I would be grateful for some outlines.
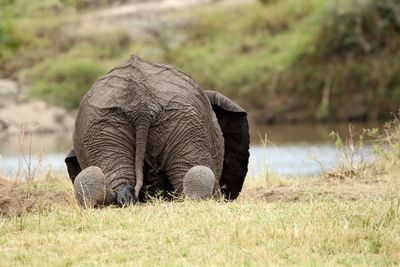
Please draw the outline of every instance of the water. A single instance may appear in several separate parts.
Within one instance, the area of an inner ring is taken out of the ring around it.
[[[336,167],[339,163],[341,155],[328,136],[332,130],[338,131],[342,137],[349,136],[347,124],[320,125],[316,124],[298,124],[296,125],[284,125],[257,127],[252,128],[251,135],[252,142],[250,150],[249,175],[254,176],[261,176],[268,172],[290,177],[299,176],[312,176]],[[29,174],[39,176],[51,169],[53,172],[67,175],[64,158],[72,146],[71,133],[66,133],[61,135],[38,135],[19,137],[6,137],[0,138],[0,170],[2,174],[11,177],[25,177]],[[362,157],[367,161],[372,161],[372,150],[367,146],[362,155],[356,155],[356,161]],[[371,128],[377,125],[367,125],[359,124],[354,126],[354,134],[360,133],[363,128]],[[262,143],[267,136],[267,142]]]
[[[267,172],[289,177],[295,177],[314,176],[324,172],[333,170],[340,164],[346,161],[343,157],[343,151],[336,148],[334,141],[329,138],[329,134],[333,131],[337,132],[341,136],[344,142],[353,134],[353,140],[357,141],[363,129],[370,128],[368,129],[377,128],[378,124],[366,124],[360,123],[351,125],[351,135],[349,125],[344,123],[338,124],[294,124],[252,127],[251,136],[252,143],[250,153],[249,174],[253,177],[264,176]],[[356,149],[352,159],[354,163],[373,161],[372,147],[366,144],[362,150]]]
[[[251,146],[250,153],[249,175],[252,177],[262,177],[267,172],[277,174],[284,176],[293,176],[297,177],[312,176],[318,175],[322,172],[330,171],[339,165],[342,155],[340,151],[330,144],[295,144],[291,145],[287,145],[270,147],[266,149],[260,146]],[[365,147],[362,153],[357,152],[354,158],[355,162],[359,162],[362,160],[365,162],[369,162],[373,159],[372,152],[370,147]]]
[[[72,147],[72,133],[66,133],[59,135],[52,134],[40,135],[30,135],[6,137],[0,138],[0,173],[9,177],[15,177],[40,176],[46,173],[50,170],[55,173],[60,174],[67,175],[67,173],[64,161],[65,156]]]

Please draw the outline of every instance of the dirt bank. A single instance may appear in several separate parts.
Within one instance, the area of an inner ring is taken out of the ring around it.
[[[395,179],[395,174],[389,172],[382,176],[372,176],[369,172],[356,174],[352,172],[336,172],[317,179],[286,180],[280,178],[273,184],[269,181],[259,181],[252,179],[247,179],[244,187],[238,201],[251,199],[264,201],[268,203],[275,202],[294,202],[327,201],[335,200],[346,201],[355,201],[363,199],[392,199],[399,196],[400,188],[399,180]],[[63,179],[58,178],[47,181],[35,181],[31,183],[23,182],[18,182],[3,178],[0,178],[0,215],[5,216],[16,216],[31,212],[39,212],[65,208],[75,208],[76,205],[70,184],[70,182],[67,178]]]
[[[272,175],[264,179],[259,179],[244,185],[246,185],[240,198],[254,198],[269,202],[296,202],[325,201],[337,200],[340,201],[355,201],[364,199],[375,200],[379,199],[384,200],[391,200],[398,199],[400,195],[400,182],[398,168],[398,150],[388,148],[393,147],[398,145],[398,121],[393,121],[385,126],[386,137],[387,143],[383,146],[378,145],[375,147],[376,151],[380,151],[372,163],[368,164],[364,164],[352,165],[351,160],[347,161],[343,160],[340,166],[331,172],[323,173],[318,177],[303,179],[284,179]],[[378,137],[379,140],[383,141],[382,137]]]
[[[19,216],[29,212],[40,212],[74,205],[74,201],[72,192],[66,191],[50,191],[42,186],[49,182],[39,182],[29,183],[14,181],[0,177],[0,216]]]

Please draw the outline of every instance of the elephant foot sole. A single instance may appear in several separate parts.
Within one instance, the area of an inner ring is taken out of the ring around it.
[[[194,166],[185,174],[183,182],[183,195],[191,199],[208,199],[212,197],[214,192],[216,181],[215,175],[211,169],[205,166]]]

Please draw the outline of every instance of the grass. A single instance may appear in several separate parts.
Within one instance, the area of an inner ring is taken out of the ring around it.
[[[339,170],[313,179],[288,180],[271,174],[263,179],[248,178],[238,200],[230,202],[212,200],[169,202],[154,199],[148,203],[125,208],[79,209],[73,198],[72,187],[68,178],[49,175],[44,179],[28,183],[11,183],[6,180],[0,180],[0,210],[4,211],[5,196],[13,196],[22,208],[0,216],[0,243],[2,263],[6,266],[128,265],[150,266],[262,266],[291,265],[318,266],[325,265],[351,266],[356,265],[391,266],[400,265],[400,177],[398,171],[400,156],[399,143],[400,123],[396,120],[384,128],[383,134],[377,139],[384,143],[377,145],[377,161],[368,165],[356,165],[345,161]]]
[[[231,203],[218,203],[210,201],[195,203],[190,202],[178,203],[158,203],[142,207],[134,207],[126,209],[106,209],[99,211],[84,211],[58,210],[52,213],[26,216],[3,221],[1,230],[2,262],[6,265],[38,265],[42,266],[61,265],[110,265],[127,264],[173,266],[191,266],[274,265],[281,264],[312,265],[394,265],[399,264],[400,258],[398,252],[400,248],[399,232],[398,203],[380,200],[372,201],[347,201],[274,203],[268,204],[263,201],[248,200]]]
[[[2,247],[2,263],[6,265],[29,265],[40,266],[67,265],[122,265],[128,264],[166,266],[220,266],[245,265],[250,266],[283,265],[396,265],[400,263],[400,243],[399,198],[398,194],[384,197],[363,197],[345,200],[336,198],[313,198],[311,194],[306,199],[291,201],[279,201],[269,202],[262,198],[247,195],[237,201],[229,203],[210,201],[196,202],[188,201],[176,203],[156,201],[152,203],[123,209],[109,208],[98,210],[81,210],[71,203],[50,211],[36,212],[8,218],[0,218],[0,247]],[[252,186],[250,182],[245,190],[251,190]]]

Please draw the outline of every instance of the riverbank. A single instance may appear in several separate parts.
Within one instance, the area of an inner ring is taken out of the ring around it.
[[[393,200],[400,197],[400,178],[397,168],[396,158],[389,160],[379,160],[371,164],[359,165],[352,169],[349,164],[344,164],[336,170],[311,178],[287,178],[272,174],[259,177],[248,177],[238,202],[245,201],[259,201],[267,203],[283,202],[336,201],[354,201]],[[71,183],[68,177],[53,174],[50,170],[45,176],[39,179],[28,177],[24,180],[9,179],[0,177],[0,214],[7,217],[22,216],[32,213],[40,213],[63,209],[71,210],[76,208]],[[156,199],[154,203],[144,204],[144,206],[158,204]]]
[[[243,191],[238,200],[228,203],[214,200],[197,202],[190,201],[176,202],[166,202],[155,199],[151,202],[122,209],[113,207],[97,210],[81,210],[74,201],[71,184],[67,177],[54,177],[50,172],[42,181],[19,182],[0,179],[0,245],[2,253],[2,262],[6,265],[115,265],[128,264],[169,266],[174,265],[228,266],[302,265],[400,265],[400,227],[400,179],[398,171],[400,134],[400,128],[397,121],[386,127],[386,135],[379,138],[385,143],[375,148],[379,159],[371,164],[354,165],[351,161],[344,161],[342,166],[335,171],[310,180],[287,180],[271,175],[257,179],[247,178]]]
[[[77,6],[78,1],[47,1],[40,4],[17,0],[7,2],[2,10],[4,19],[0,23],[0,53],[0,77],[16,80],[26,88],[28,99],[37,98],[68,109],[76,109],[83,95],[99,77],[134,54],[150,61],[165,62],[175,65],[195,78],[204,89],[218,90],[244,106],[255,123],[288,123],[310,121],[372,121],[389,118],[398,108],[400,97],[399,63],[400,23],[398,16],[400,6],[389,1],[342,1],[337,5],[323,0],[298,1],[294,0],[266,1],[227,1],[195,0],[187,1],[159,0],[148,3],[141,1],[96,1],[114,3],[97,10],[93,7]]]

